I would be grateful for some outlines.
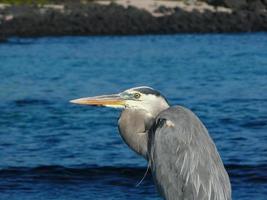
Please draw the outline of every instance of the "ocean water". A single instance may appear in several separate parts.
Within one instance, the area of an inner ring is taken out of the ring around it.
[[[81,97],[113,93],[135,86],[146,85],[153,87],[162,92],[172,105],[182,105],[194,111],[207,127],[217,146],[231,179],[234,200],[267,200],[267,33],[257,34],[225,35],[191,35],[108,37],[51,37],[35,39],[31,38],[23,39],[13,38],[7,43],[0,44],[0,199],[17,200],[37,200],[48,199],[52,200],[125,199],[131,200],[142,199],[160,199],[157,193],[150,175],[137,187],[137,183],[141,180],[146,170],[146,161],[130,150],[118,135],[117,122],[120,111],[107,108],[79,106],[70,104],[69,100]]]

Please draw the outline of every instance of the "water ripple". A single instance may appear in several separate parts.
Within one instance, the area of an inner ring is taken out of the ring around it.
[[[8,183],[11,180],[18,180],[33,181],[37,180],[56,181],[84,181],[88,182],[106,179],[108,178],[113,179],[131,179],[133,182],[144,175],[146,168],[142,167],[122,167],[104,166],[100,167],[94,166],[78,166],[74,167],[54,166],[39,166],[34,168],[22,167],[11,167],[0,170],[1,185],[3,186],[7,180]],[[226,168],[229,173],[232,182],[242,182],[244,181],[252,183],[258,183],[267,184],[267,165],[226,165]],[[149,174],[149,179],[151,182],[151,174]]]

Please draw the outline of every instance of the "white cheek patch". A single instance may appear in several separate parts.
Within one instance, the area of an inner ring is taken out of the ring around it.
[[[159,108],[167,108],[169,107],[165,100],[160,96],[156,96],[151,94],[142,94],[140,98],[135,100],[130,100],[126,101],[126,107],[132,109],[141,109],[146,111],[154,115],[154,114],[158,114]]]

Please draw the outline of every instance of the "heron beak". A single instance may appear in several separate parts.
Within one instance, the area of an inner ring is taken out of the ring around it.
[[[125,106],[125,102],[123,98],[121,98],[119,94],[114,94],[112,95],[104,95],[100,96],[90,97],[76,99],[69,101],[72,103],[85,105],[98,106],[103,106],[119,108],[124,108]]]

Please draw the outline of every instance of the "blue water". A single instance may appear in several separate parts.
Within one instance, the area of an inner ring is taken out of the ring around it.
[[[136,187],[146,170],[146,161],[134,153],[125,145],[118,134],[117,121],[120,111],[106,108],[77,106],[69,103],[71,99],[88,96],[117,92],[134,86],[149,85],[161,91],[173,105],[178,104],[192,109],[201,119],[208,128],[216,144],[230,175],[233,189],[233,198],[237,200],[267,200],[267,34],[227,35],[182,35],[160,36],[110,37],[76,37],[25,39],[11,39],[8,43],[0,44],[0,199],[17,200],[24,200],[48,199],[52,200],[125,199],[131,200],[142,199],[160,199],[155,189],[150,174],[140,186]]]

